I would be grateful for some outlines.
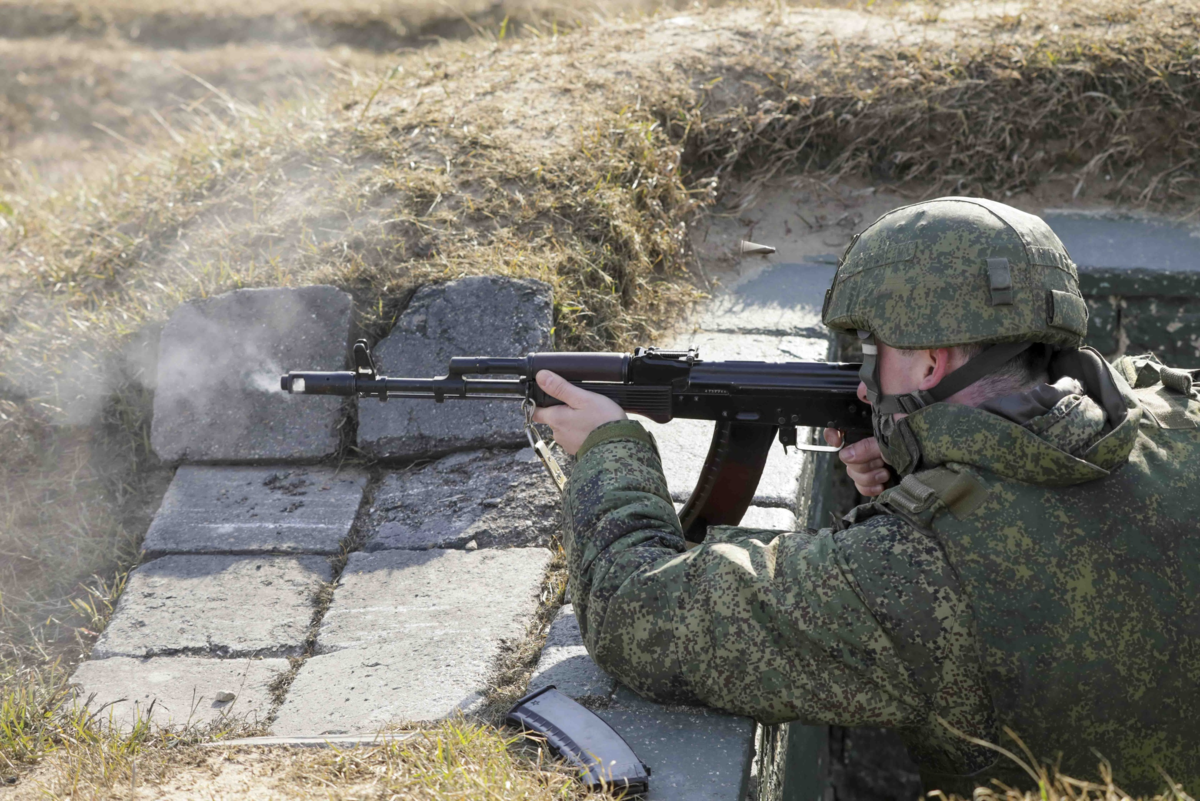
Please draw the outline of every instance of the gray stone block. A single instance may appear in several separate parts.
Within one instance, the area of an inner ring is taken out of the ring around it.
[[[336,554],[352,527],[368,477],[360,471],[300,466],[183,466],[177,471],[146,536],[142,549],[153,556],[171,553],[303,553]]]
[[[537,608],[542,579],[551,554],[540,547],[497,550],[397,550],[352,554],[318,634],[317,655],[307,660],[301,668],[272,727],[275,734],[295,736],[371,732],[393,722],[437,719],[479,705],[502,648],[523,638]]]
[[[177,654],[229,657],[250,656],[291,656],[300,654],[314,610],[314,599],[322,584],[333,578],[328,560],[319,556],[287,556],[265,557],[214,555],[170,555],[145,564],[133,571],[112,619],[93,649],[95,659],[119,656],[142,657]]]
[[[1043,214],[1046,221],[1060,238],[1075,262],[1082,268],[1143,268],[1156,271],[1200,272],[1200,227],[1180,225],[1167,220],[1146,215],[1132,215],[1109,211],[1092,213],[1049,209]]]
[[[334,453],[339,445],[339,430],[348,407],[344,398],[294,395],[279,390],[279,376],[290,370],[345,370],[351,314],[351,296],[330,286],[311,286],[298,289],[247,289],[181,305],[172,315],[160,339],[151,441],[156,454],[167,462],[258,461],[319,458]]]
[[[510,279],[483,275],[424,287],[417,292],[390,334],[373,349],[378,370],[395,377],[428,377],[445,375],[451,356],[515,356],[552,349],[552,302],[550,286],[538,281]],[[519,405],[515,402],[455,400],[440,404],[422,400],[392,399],[385,403],[367,399],[359,403],[358,444],[365,452],[378,457],[406,458],[473,448],[520,445],[525,442]]]
[[[290,667],[286,659],[209,659],[182,657],[159,657],[146,659],[117,657],[84,662],[76,670],[70,682],[79,689],[78,699],[94,712],[98,711],[97,720],[127,732],[137,723],[149,717],[155,727],[203,726],[224,720],[239,720],[254,724],[266,721],[272,706],[271,684]],[[232,695],[232,700],[217,700]]]
[[[797,522],[796,515],[792,510],[785,508],[750,506],[738,526],[742,528],[767,529],[778,531],[795,531]],[[683,503],[676,503],[676,512],[682,511]]]
[[[824,339],[704,332],[694,332],[674,339],[669,345],[673,348],[699,347],[701,358],[714,361],[739,360],[784,361],[804,361],[825,360],[829,345]],[[697,483],[711,440],[715,424],[707,421],[679,420],[662,425],[643,418],[642,422],[657,440],[669,489],[674,500],[685,502]],[[756,506],[795,508],[800,477],[807,454],[794,449],[786,454],[777,440],[771,446],[768,461],[753,500]],[[800,441],[805,441],[807,430],[802,428],[799,433]]]
[[[739,525],[745,528],[767,529],[779,531],[795,531],[797,522],[795,514],[790,509],[776,508],[769,508],[752,506],[747,511]]]
[[[742,278],[725,291],[715,295],[694,318],[693,323],[703,330],[715,332],[733,332],[821,338],[828,334],[821,320],[821,311],[825,292],[831,285],[837,265],[802,263],[782,263],[769,265]]]
[[[607,699],[615,689],[616,681],[598,667],[587,652],[572,605],[568,604],[562,607],[551,626],[539,660],[528,687],[530,692],[552,685],[565,694],[576,699],[597,697]]]
[[[740,801],[746,796],[754,757],[755,722],[751,719],[703,708],[662,706],[642,699],[623,686],[619,686],[609,707],[596,710],[627,742],[642,761],[652,768],[649,801]]]
[[[494,451],[471,451],[454,454],[419,469],[387,474],[377,487],[369,517],[366,550],[446,548],[460,548],[472,541],[482,547],[546,546],[558,531],[560,496],[533,450],[526,448],[516,452]]]

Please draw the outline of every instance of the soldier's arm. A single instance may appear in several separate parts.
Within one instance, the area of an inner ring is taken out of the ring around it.
[[[769,538],[724,531],[720,541],[687,551],[651,437],[638,423],[623,420],[600,427],[584,443],[566,493],[566,548],[572,576],[572,597],[587,646],[599,665],[644,695],[665,702],[702,703],[772,722],[801,720],[812,723],[883,726],[927,731],[937,713],[969,732],[985,736],[991,707],[979,671],[967,605],[936,545],[895,517],[874,518],[842,532],[788,533]]]

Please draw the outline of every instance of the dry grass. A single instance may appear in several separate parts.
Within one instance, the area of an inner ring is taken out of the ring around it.
[[[204,747],[199,744],[242,734],[235,726],[164,733],[143,726],[123,735],[90,724],[62,733],[62,746],[46,755],[36,770],[23,774],[9,797],[15,799],[182,799],[199,797],[229,799],[305,799],[317,796],[330,799],[432,799],[459,798],[474,801],[577,799],[596,797],[577,784],[569,767],[549,757],[544,746],[483,724],[457,719],[418,729],[402,739],[400,733],[373,747],[312,748]]]
[[[1110,201],[1177,209],[1189,217],[1199,209],[1200,167],[1195,155],[1200,136],[1200,3],[1141,0],[1137,2],[1062,2],[993,8],[994,13],[967,17],[959,6],[914,6],[899,15],[924,26],[925,33],[884,31],[867,25],[854,38],[827,37],[821,42],[824,58],[816,69],[803,56],[808,40],[789,34],[765,37],[759,52],[742,60],[732,103],[726,86],[714,86],[713,99],[724,111],[691,120],[686,135],[693,164],[719,174],[752,175],[748,191],[775,174],[815,171],[828,177],[855,175],[895,184],[916,184],[928,196],[949,193],[1010,197],[1046,181],[1065,180],[1079,194]],[[945,8],[956,12],[948,24],[927,12]]]

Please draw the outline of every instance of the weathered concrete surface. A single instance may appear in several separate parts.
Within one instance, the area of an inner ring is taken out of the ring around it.
[[[453,454],[420,469],[387,474],[376,489],[368,520],[367,551],[393,549],[460,548],[473,541],[481,548],[547,545],[558,530],[560,496],[531,448],[514,452],[480,450]]]
[[[177,654],[227,657],[299,655],[313,614],[315,596],[322,583],[333,578],[329,562],[322,556],[287,556],[265,557],[213,555],[170,555],[145,564],[133,571],[113,618],[93,649],[94,659],[121,656],[142,657]]]
[[[821,338],[828,334],[821,321],[821,311],[825,292],[831,284],[837,265],[809,263],[778,263],[752,271],[713,299],[693,320],[695,326],[708,332],[728,332]]]
[[[748,509],[739,526],[745,528],[769,529],[779,531],[796,531],[796,516],[790,509],[776,508],[769,508],[753,506]]]
[[[497,550],[397,550],[352,554],[318,634],[317,653],[302,666],[272,728],[277,735],[310,735],[371,732],[390,722],[437,719],[480,704],[491,672],[504,646],[521,640],[536,610],[542,579],[551,554],[541,547]]]
[[[780,337],[760,335],[695,332],[669,343],[672,348],[699,347],[701,358],[715,361],[728,360],[802,361],[825,360],[829,344],[824,340],[796,337]],[[674,500],[685,501],[697,483],[710,443],[715,424],[707,421],[675,420],[665,425],[640,419],[657,440],[669,489]],[[771,447],[764,473],[755,494],[755,506],[794,508],[806,454],[793,449],[787,455],[776,439]],[[802,442],[808,434],[802,428],[799,435]]]
[[[1190,365],[1200,359],[1200,280],[1200,228],[1146,216],[1109,212],[1087,213],[1047,210],[1044,216],[1079,265],[1080,288],[1088,302],[1090,316],[1086,343],[1110,358],[1122,353],[1136,354],[1151,351],[1169,364]]]
[[[1110,212],[1086,213],[1047,209],[1043,217],[1059,237],[1076,263],[1082,268],[1143,268],[1158,271],[1200,272],[1200,228],[1174,224],[1165,220]]]
[[[205,725],[224,719],[243,720],[252,724],[265,721],[272,706],[270,684],[290,668],[285,659],[209,659],[182,657],[159,657],[146,659],[116,658],[87,661],[78,667],[70,681],[79,688],[78,699],[92,710],[101,710],[97,719],[126,732],[148,716],[156,727]],[[230,695],[234,696],[232,700],[220,701]]]
[[[378,370],[390,376],[427,377],[446,375],[451,356],[515,356],[552,349],[552,298],[549,286],[539,281],[509,279],[496,276],[478,276],[421,288],[390,333],[373,351]],[[384,403],[369,399],[359,403],[358,446],[376,457],[408,458],[463,449],[515,445],[525,442],[519,404],[505,401],[447,401],[444,405],[423,400],[394,399]]]
[[[565,694],[584,701],[611,698],[611,704],[595,704],[597,713],[618,731],[653,772],[649,798],[664,801],[724,800],[739,801],[745,796],[754,755],[755,724],[752,720],[701,708],[662,706],[642,699],[603,672],[586,653],[572,606],[564,606],[550,628],[544,649],[528,688],[532,691],[552,684]]]
[[[143,548],[150,555],[177,553],[338,553],[343,539],[350,533],[368,477],[360,471],[300,466],[181,466],[177,472],[148,531]]]
[[[649,801],[740,801],[746,796],[754,755],[755,724],[753,720],[702,708],[660,706],[641,699],[625,687],[618,686],[611,706],[594,710],[624,737],[633,750],[652,770]]]
[[[279,375],[290,370],[345,370],[351,314],[351,296],[330,286],[311,286],[298,289],[247,289],[181,305],[166,324],[160,342],[151,439],[154,450],[165,462],[262,461],[324,457],[336,452],[347,407],[342,398],[293,396],[280,390]]]
[[[616,681],[598,667],[587,652],[572,605],[568,604],[561,608],[550,628],[540,657],[528,687],[529,693],[552,684],[561,692],[575,699],[601,698],[607,699],[615,689]]]

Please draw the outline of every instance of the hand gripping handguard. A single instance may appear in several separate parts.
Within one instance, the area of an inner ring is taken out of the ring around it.
[[[753,499],[771,445],[777,436],[782,445],[812,450],[837,450],[798,442],[797,427],[829,427],[845,432],[844,443],[871,435],[870,409],[856,398],[859,364],[819,362],[704,361],[696,350],[672,351],[641,347],[630,353],[535,353],[520,357],[451,357],[446,376],[434,378],[398,378],[379,375],[365,340],[353,345],[354,370],[331,372],[290,372],[281,378],[281,389],[293,394],[426,399],[505,399],[524,403],[529,440],[561,488],[564,479],[547,448],[535,434],[529,416],[532,407],[560,405],[535,383],[536,372],[549,369],[580,387],[612,399],[626,411],[662,423],[678,418],[716,421],[712,441],[699,481],[679,515],[683,530],[689,542],[702,542],[710,525],[737,525]]]
[[[518,701],[508,713],[506,722],[525,731],[540,734],[556,753],[579,768],[579,779],[592,790],[611,790],[630,795],[642,795],[648,792],[651,769],[641,761],[622,737],[597,715],[557,690],[552,685],[527,695]]]

